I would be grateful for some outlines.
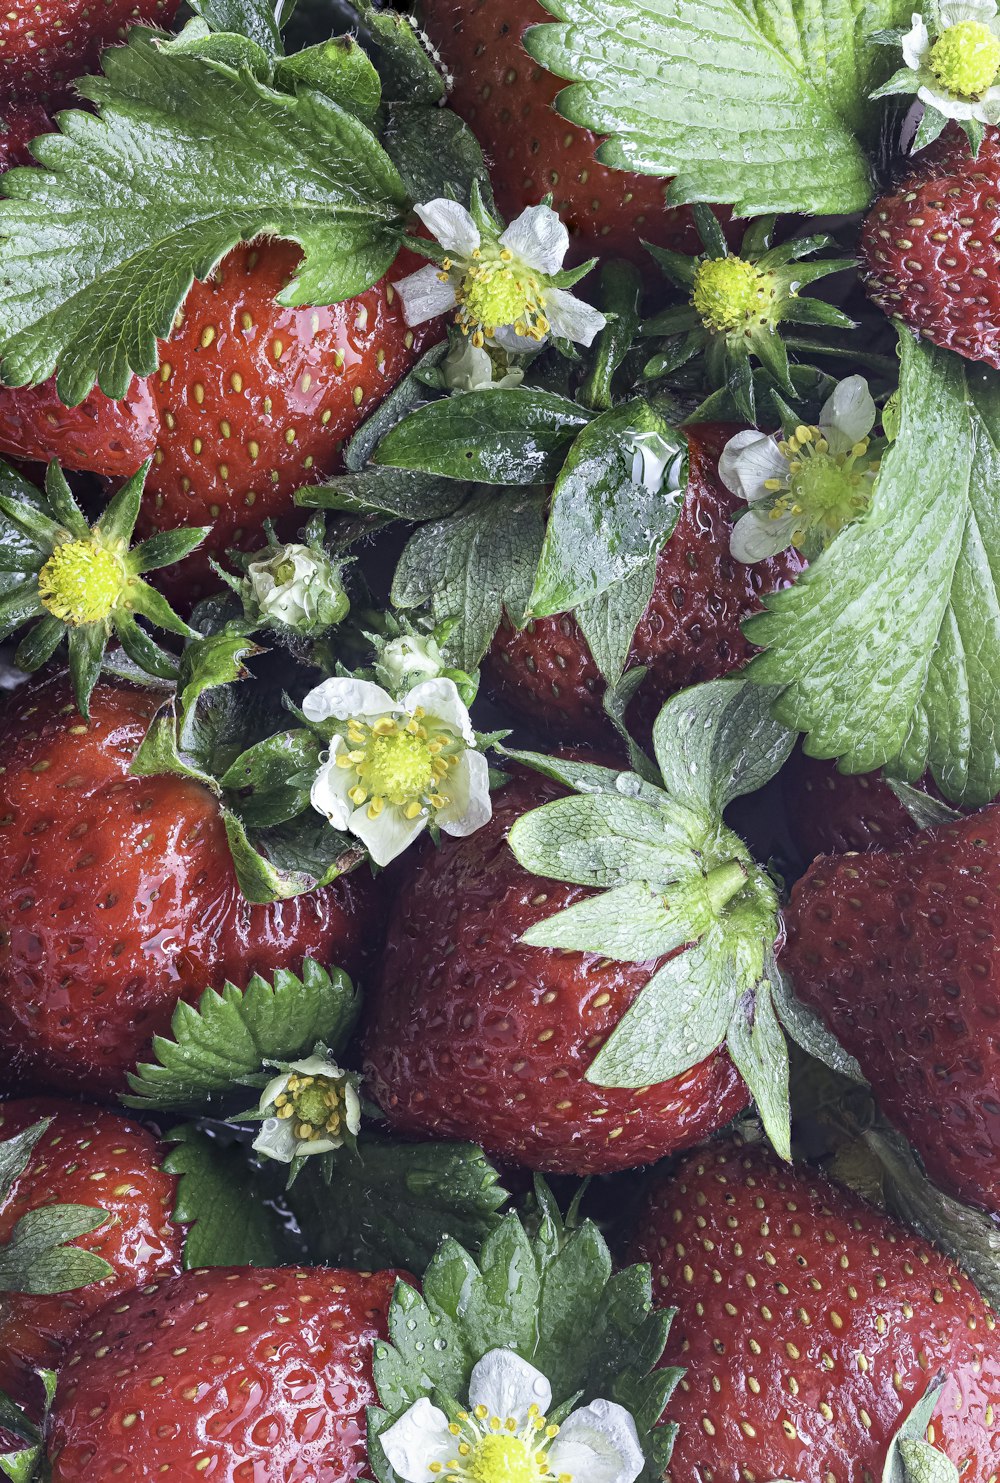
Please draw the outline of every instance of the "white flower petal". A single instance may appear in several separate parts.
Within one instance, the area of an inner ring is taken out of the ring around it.
[[[982,97],[981,104],[985,122],[994,127],[1000,120],[1000,86],[993,86]]]
[[[369,818],[367,804],[354,810],[347,827],[366,845],[374,862],[380,866],[386,866],[406,849],[424,829],[428,821],[423,814],[412,820],[406,819],[400,807],[388,803],[374,819]]]
[[[547,275],[558,273],[569,247],[569,232],[556,212],[544,204],[525,208],[499,238],[501,246],[507,248],[523,263],[537,272]]]
[[[436,198],[428,202],[415,205],[415,212],[434,237],[447,252],[468,258],[481,244],[481,235],[469,211],[458,203],[447,198]]]
[[[490,1351],[477,1362],[471,1374],[469,1388],[470,1411],[481,1405],[485,1406],[490,1416],[503,1420],[514,1418],[519,1428],[527,1421],[530,1406],[537,1405],[543,1414],[548,1412],[552,1399],[551,1387],[546,1377],[532,1365],[511,1350],[499,1348]]]
[[[535,340],[529,337],[518,335],[511,326],[502,326],[495,329],[494,334],[488,342],[512,353],[523,354],[535,354],[544,347],[546,340],[544,336],[542,340]],[[551,295],[551,290],[547,297],[547,302]]]
[[[475,832],[489,821],[493,812],[489,784],[489,767],[486,759],[479,751],[467,750],[459,759],[448,779],[450,802],[436,814],[436,820],[443,832],[453,836],[464,837]]]
[[[787,481],[789,470],[787,461],[772,437],[749,429],[736,434],[726,443],[719,461],[719,475],[726,488],[749,504],[769,496],[770,492],[765,487],[765,482],[775,478]]]
[[[902,53],[905,64],[913,70],[919,70],[930,48],[929,32],[920,13],[913,13],[911,17],[911,29],[901,40]]]
[[[329,719],[347,720],[356,717],[375,716],[394,713],[397,707],[392,697],[381,687],[373,683],[348,677],[327,679],[308,693],[302,703],[302,710],[309,721],[318,722]]]
[[[356,1135],[360,1129],[361,1121],[361,1104],[359,1096],[353,1081],[349,1079],[345,1082],[343,1090],[344,1100],[344,1118],[347,1129],[352,1135]]]
[[[401,703],[402,708],[409,713],[420,707],[431,717],[446,723],[471,746],[475,742],[475,735],[467,708],[462,700],[454,681],[443,676],[422,681],[407,692]]]
[[[295,1135],[291,1119],[280,1119],[275,1116],[264,1119],[260,1126],[260,1131],[252,1146],[255,1151],[278,1162],[291,1163],[298,1150],[298,1141]]]
[[[980,101],[969,102],[960,100],[945,92],[940,92],[930,85],[923,85],[918,89],[917,96],[923,103],[934,107],[947,118],[959,121],[975,119],[981,122],[986,122],[985,112]]]
[[[451,280],[437,265],[432,264],[418,270],[395,283],[394,287],[402,302],[404,317],[408,326],[413,327],[452,310],[457,302],[454,286]]]
[[[346,747],[341,737],[335,737],[331,746],[329,759],[321,766],[313,782],[310,792],[311,806],[326,818],[334,828],[342,831],[348,829],[354,808],[347,795],[357,780],[353,769],[338,767],[335,757]]]
[[[378,672],[397,690],[415,676],[427,678],[437,678],[445,664],[437,642],[429,635],[403,634],[386,644],[379,657],[377,665]]]
[[[345,1074],[342,1069],[324,1056],[313,1055],[304,1059],[288,1063],[290,1071],[305,1076],[324,1076],[330,1079],[336,1079],[341,1077]]]
[[[381,1433],[379,1440],[392,1469],[404,1483],[435,1483],[444,1465],[454,1456],[455,1439],[450,1431],[447,1416],[426,1397],[422,1397],[402,1415],[398,1421]],[[442,1465],[432,1470],[431,1463]]]
[[[730,537],[730,552],[735,559],[746,564],[754,564],[788,548],[795,528],[795,517],[789,514],[772,520],[768,514],[751,510],[735,522]]]
[[[821,410],[819,425],[828,441],[831,453],[838,455],[846,452],[870,433],[876,419],[877,410],[866,380],[862,375],[854,375],[839,382]]]
[[[598,333],[604,328],[607,322],[604,315],[587,303],[565,290],[554,288],[547,288],[544,293],[544,311],[550,325],[552,334],[589,347]]]
[[[997,15],[997,7],[993,0],[942,0],[938,9],[938,19],[939,31],[969,20],[987,24]]]
[[[558,1476],[565,1473],[588,1483],[633,1483],[646,1465],[634,1420],[630,1413],[618,1404],[603,1399],[599,1399],[571,1414],[563,1424],[548,1454],[550,1470]]]

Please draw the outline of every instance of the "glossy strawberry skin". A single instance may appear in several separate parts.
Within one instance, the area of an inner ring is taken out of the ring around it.
[[[922,336],[965,357],[1000,368],[1000,133],[988,129],[977,158],[973,160],[963,135],[956,128],[914,159],[914,169],[897,193],[878,200],[863,223],[858,251],[868,294],[887,314],[897,317]]]
[[[0,112],[0,173],[16,166],[29,166],[35,163],[27,148],[34,138],[52,131],[54,125],[45,110],[40,104],[30,101],[7,103]]]
[[[29,1163],[0,1204],[0,1246],[8,1241],[18,1221],[32,1210],[58,1203],[92,1205],[105,1210],[110,1218],[99,1228],[76,1239],[74,1245],[99,1255],[114,1268],[114,1275],[74,1291],[46,1296],[0,1293],[0,1389],[41,1420],[41,1397],[36,1368],[56,1369],[78,1329],[104,1304],[158,1276],[180,1273],[185,1228],[170,1219],[176,1196],[176,1179],[160,1169],[166,1151],[145,1127],[115,1114],[56,1098],[35,1098],[0,1104],[0,1140],[9,1139],[46,1117],[54,1119],[31,1154]]]
[[[595,255],[624,256],[649,266],[642,239],[683,252],[698,253],[700,246],[688,209],[667,208],[664,199],[670,181],[602,166],[594,157],[599,137],[563,119],[553,108],[554,98],[567,85],[530,59],[520,42],[527,27],[554,19],[534,0],[421,0],[421,21],[450,81],[449,102],[475,133],[487,157],[499,208],[507,220],[552,192],[554,207],[571,230],[575,261]]]
[[[376,1402],[371,1366],[374,1341],[386,1337],[388,1308],[397,1274],[313,1269],[244,1267],[195,1270],[158,1282],[104,1307],[83,1331],[62,1372],[46,1435],[53,1483],[117,1483],[118,1478],[209,1478],[215,1483],[352,1483],[366,1470],[365,1407]]]
[[[789,585],[804,565],[794,549],[749,567],[733,559],[729,550],[732,512],[741,504],[718,480],[717,465],[723,446],[736,429],[728,424],[704,424],[689,429],[690,473],[688,492],[676,528],[660,552],[653,595],[633,639],[627,667],[647,666],[649,671],[628,715],[637,735],[648,735],[659,708],[670,695],[686,686],[719,677],[744,665],[755,651],[740,632],[743,620],[761,607],[760,595]],[[486,685],[499,704],[524,716],[537,730],[566,741],[607,739],[610,727],[601,707],[605,685],[577,623],[570,613],[534,621],[520,633],[506,620],[492,644],[485,666]]]
[[[138,22],[168,29],[178,8],[178,0],[103,0],[99,7],[86,0],[6,0],[3,21],[4,48],[0,52],[0,98],[41,99],[53,105],[70,101],[72,79],[98,70],[100,55],[105,47],[124,40],[128,27]]]
[[[21,689],[8,705],[0,746],[5,763],[0,789],[0,1064],[50,1085],[104,1094],[124,1089],[124,1074],[156,1034],[167,1030],[174,1005],[230,978],[241,987],[255,970],[267,975],[278,967],[299,968],[305,955],[355,973],[371,934],[373,884],[370,877],[357,872],[321,890],[283,902],[250,906],[238,890],[217,802],[202,785],[175,777],[132,778],[127,771],[158,699],[155,692],[101,683],[94,692],[89,725],[80,719],[63,676],[53,676]]]
[[[34,388],[0,388],[0,455],[44,462],[57,458],[65,468],[92,471],[121,481],[131,476],[155,450],[158,421],[151,387],[147,382],[134,377],[123,400],[113,401],[95,388],[78,406],[69,409],[58,399],[54,378]]]
[[[1000,808],[994,805],[955,824],[926,831],[899,849],[870,855],[817,860],[794,889],[786,917],[787,941],[782,960],[801,999],[814,1007],[863,1068],[882,1111],[917,1148],[933,1181],[965,1201],[1000,1212],[1000,971],[996,962],[994,905],[1000,887]]]
[[[994,1317],[965,1276],[931,1247],[853,1195],[802,1167],[792,1170],[762,1146],[747,1148],[731,1141],[690,1155],[672,1175],[653,1184],[628,1259],[650,1261],[658,1302],[677,1308],[663,1362],[686,1368],[665,1414],[680,1427],[667,1477],[673,1483],[733,1483],[780,1478],[856,1483],[880,1477],[891,1437],[939,1371],[948,1376],[933,1422],[937,1441],[967,1483],[986,1483],[994,1476],[1000,1439],[1000,1346]]]
[[[821,855],[889,848],[915,835],[919,830],[880,773],[842,774],[834,761],[812,758],[797,748],[781,772],[781,785],[790,831],[805,863]],[[923,791],[934,791],[929,781],[916,784]]]
[[[370,1091],[397,1129],[414,1134],[474,1140],[505,1161],[551,1172],[586,1174],[635,1167],[697,1142],[733,1117],[747,1104],[747,1091],[726,1055],[718,1053],[680,1078],[642,1091],[597,1087],[583,1078],[597,1051],[658,965],[612,962],[590,955],[524,946],[518,940],[528,927],[589,894],[586,890],[533,876],[518,866],[505,837],[520,814],[559,795],[559,787],[533,775],[516,779],[495,798],[493,820],[472,836],[424,848],[394,904],[379,987],[370,994],[365,1066]]]

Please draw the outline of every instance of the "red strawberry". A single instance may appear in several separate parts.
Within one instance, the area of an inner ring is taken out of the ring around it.
[[[887,848],[912,837],[919,829],[879,772],[853,775],[840,773],[835,762],[812,758],[797,748],[780,774],[790,832],[805,862],[820,855]],[[936,793],[930,779],[916,785],[923,791]]]
[[[677,1307],[663,1363],[682,1365],[686,1372],[665,1413],[680,1426],[667,1477],[677,1483],[735,1483],[782,1478],[859,1483],[881,1476],[891,1438],[940,1370],[948,1377],[932,1422],[934,1441],[957,1464],[964,1483],[987,1483],[995,1474],[1000,1438],[1000,1347],[995,1318],[967,1279],[931,1247],[852,1194],[805,1169],[791,1170],[765,1148],[729,1142],[689,1156],[671,1177],[659,1179],[650,1195],[629,1259],[652,1263],[654,1289],[663,1304]]]
[[[137,22],[168,28],[178,7],[178,0],[103,0],[98,9],[88,0],[6,0],[2,30],[4,44],[0,52],[0,98],[40,98],[52,103],[65,102],[70,98],[69,84],[78,76],[96,71],[103,48],[124,39],[127,28]]]
[[[369,1088],[393,1124],[404,1132],[474,1140],[505,1161],[554,1172],[591,1173],[634,1167],[696,1142],[733,1118],[749,1101],[745,1087],[724,1052],[670,1082],[638,1091],[601,1087],[584,1080],[589,1063],[659,964],[632,964],[523,945],[518,939],[531,925],[589,894],[585,889],[534,877],[518,864],[505,839],[518,816],[562,793],[558,785],[533,776],[517,778],[496,797],[492,821],[470,837],[423,849],[399,894],[391,917],[380,985],[370,998],[366,1059]]]
[[[239,892],[216,799],[199,784],[175,776],[132,778],[127,770],[158,700],[154,692],[100,683],[93,694],[90,723],[81,720],[62,675],[27,686],[9,703],[0,743],[5,766],[0,785],[0,1060],[47,1083],[104,1092],[116,1090],[152,1035],[166,1030],[175,1004],[229,978],[242,986],[255,970],[269,976],[276,967],[299,968],[305,955],[355,971],[360,958],[374,889],[370,877],[354,874],[321,891],[270,904],[250,906]]]
[[[367,1470],[365,1407],[377,1401],[371,1371],[375,1339],[386,1337],[388,1308],[397,1274],[323,1269],[211,1268],[156,1282],[102,1309],[82,1333],[62,1373],[46,1433],[52,1483],[111,1483],[119,1478],[211,1479],[213,1483],[250,1483],[256,1479],[298,1483],[352,1483]]]
[[[487,157],[500,211],[507,220],[552,192],[554,209],[563,217],[574,239],[574,255],[579,261],[596,253],[628,257],[649,264],[641,239],[682,252],[701,250],[688,209],[667,208],[663,202],[670,181],[605,167],[593,158],[599,141],[594,134],[563,119],[551,105],[566,83],[541,68],[524,50],[520,40],[528,27],[554,18],[533,0],[421,0],[421,20],[450,80],[450,103],[475,133]]]
[[[122,1117],[49,1097],[0,1104],[0,1140],[7,1140],[46,1117],[54,1119],[31,1154],[30,1161],[0,1205],[0,1245],[8,1240],[17,1222],[30,1211],[56,1203],[98,1206],[111,1217],[103,1226],[76,1239],[75,1245],[99,1255],[115,1269],[114,1277],[68,1292],[45,1297],[8,1293],[0,1296],[0,1389],[41,1418],[41,1397],[36,1368],[57,1368],[79,1327],[105,1303],[159,1276],[180,1272],[184,1229],[169,1220],[176,1196],[176,1179],[159,1168],[166,1152],[146,1129]]]
[[[125,399],[112,401],[95,388],[85,400],[74,408],[67,408],[58,397],[53,379],[34,388],[0,389],[0,454],[47,462],[56,457],[66,468],[87,470],[118,479],[130,477],[155,450],[158,421],[151,388],[146,381],[133,379]]]
[[[787,939],[783,960],[800,997],[822,1015],[835,1035],[860,1062],[882,1111],[917,1148],[933,1180],[962,1199],[1000,1211],[1000,1045],[994,905],[1000,885],[1000,807],[992,806],[957,823],[925,831],[893,851],[818,860],[795,887],[786,917]]]
[[[0,114],[0,173],[16,166],[29,166],[35,163],[28,151],[28,146],[35,137],[52,131],[53,125],[44,108],[39,104],[29,101],[9,103]]]
[[[670,695],[694,683],[719,677],[741,666],[755,652],[740,632],[741,621],[760,608],[760,594],[788,585],[805,565],[794,549],[749,567],[729,555],[730,516],[740,503],[717,479],[718,456],[734,429],[722,424],[706,424],[689,428],[690,474],[687,496],[677,526],[660,553],[652,599],[638,627],[629,656],[629,666],[646,665],[650,669],[629,715],[639,734],[648,731],[659,708]],[[519,633],[506,620],[496,636],[486,662],[487,682],[498,702],[524,716],[547,733],[570,741],[607,737],[609,727],[600,704],[605,685],[574,617],[565,614],[534,621]]]
[[[977,159],[973,159],[961,131],[950,132],[924,155],[917,154],[913,171],[897,193],[878,200],[863,223],[859,251],[868,293],[879,306],[934,343],[1000,368],[1000,244],[1000,132],[988,129]]]

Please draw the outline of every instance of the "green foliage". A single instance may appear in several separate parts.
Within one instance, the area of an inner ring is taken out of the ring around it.
[[[285,1238],[278,1215],[266,1201],[266,1191],[257,1182],[245,1150],[239,1143],[228,1146],[189,1123],[165,1135],[174,1146],[162,1165],[165,1171],[178,1176],[178,1187],[172,1220],[189,1226],[185,1239],[183,1261],[185,1269],[207,1266],[279,1265],[286,1259]]]

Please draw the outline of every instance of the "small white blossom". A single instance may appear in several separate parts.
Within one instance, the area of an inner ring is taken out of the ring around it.
[[[527,208],[497,237],[485,240],[469,211],[454,201],[439,198],[416,206],[415,211],[448,255],[441,264],[430,264],[396,283],[407,324],[412,326],[454,310],[456,321],[477,349],[488,343],[513,351],[536,351],[551,334],[588,346],[607,322],[601,313],[550,281],[560,269],[569,245],[568,230],[555,212],[544,204]]]
[[[540,1371],[511,1351],[495,1348],[478,1361],[470,1378],[468,1410],[458,1413],[459,1435],[455,1435],[444,1412],[426,1398],[421,1398],[379,1437],[390,1466],[404,1483],[440,1483],[442,1476],[463,1483],[502,1483],[514,1477],[530,1483],[634,1483],[646,1464],[632,1415],[620,1405],[600,1398],[572,1412],[559,1427],[550,1427],[546,1415],[553,1399],[549,1382]]]
[[[288,627],[308,632],[340,622],[347,614],[349,604],[336,569],[326,556],[304,545],[288,544],[277,548],[268,557],[248,563],[247,576],[252,596],[262,615]]]
[[[286,1071],[273,1078],[262,1091],[259,1110],[266,1115],[253,1146],[256,1151],[278,1162],[290,1163],[295,1159],[332,1151],[342,1146],[346,1134],[356,1135],[360,1127],[361,1104],[353,1078],[336,1065],[321,1056],[314,1056],[289,1064]]]
[[[730,544],[734,558],[750,564],[795,545],[813,557],[845,525],[867,509],[878,468],[866,459],[877,411],[864,377],[853,376],[839,383],[824,405],[817,426],[797,428],[788,439],[778,439],[748,428],[727,441],[719,462],[719,475],[726,487],[745,501],[749,509],[734,524]]]
[[[451,678],[438,677],[420,682],[398,701],[379,685],[351,678],[332,678],[321,683],[304,698],[302,710],[310,722],[337,722],[328,753],[312,786],[311,803],[336,829],[348,831],[362,840],[376,864],[385,866],[400,853],[433,821],[443,832],[464,837],[481,827],[492,816],[487,759],[479,751],[467,708]]]
[[[395,694],[418,679],[428,680],[438,678],[446,667],[445,661],[438,644],[432,636],[406,632],[385,644],[380,653],[376,667],[378,674]]]
[[[922,102],[948,118],[990,124],[1000,123],[1000,86],[995,85],[1000,64],[1000,27],[995,0],[945,0],[938,7],[932,34],[920,12],[912,13],[910,30],[901,40],[904,65],[913,75],[911,88]],[[901,71],[884,92],[907,76]]]
[[[523,380],[524,370],[517,366],[510,368],[501,377],[494,379],[496,367],[492,357],[485,348],[473,344],[471,338],[464,338],[454,344],[441,364],[443,379],[448,389],[458,394],[492,388],[503,389],[519,386]]]

